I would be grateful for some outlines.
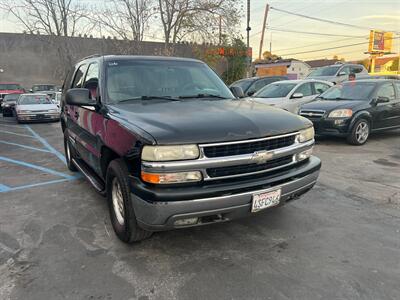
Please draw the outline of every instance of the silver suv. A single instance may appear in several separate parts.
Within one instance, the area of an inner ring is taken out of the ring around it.
[[[356,78],[360,76],[363,77],[368,76],[368,72],[364,66],[359,64],[336,64],[332,65],[319,68],[311,72],[306,78],[312,79],[316,79],[320,80],[329,81],[335,84],[348,80],[349,74],[354,73],[356,76]]]

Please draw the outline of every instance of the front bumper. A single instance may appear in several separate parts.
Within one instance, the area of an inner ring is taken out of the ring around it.
[[[248,180],[241,183],[226,183],[204,189],[200,187],[169,189],[153,191],[143,186],[137,182],[133,182],[131,198],[139,226],[147,230],[156,231],[195,226],[227,221],[246,216],[255,213],[251,213],[252,196],[255,193],[265,192],[280,188],[282,193],[280,203],[281,206],[288,201],[296,198],[303,194],[313,187],[317,180],[321,164],[320,160],[315,157],[311,157],[307,162],[298,167],[281,173],[271,177]],[[175,225],[176,220],[191,218],[200,218],[197,224],[183,226]]]
[[[31,113],[33,114],[18,114],[17,117],[19,121],[44,121],[59,120],[60,118],[60,113],[51,113],[41,114],[37,114]]]
[[[309,120],[313,122],[314,128],[316,135],[323,135],[346,137],[349,133],[351,120],[350,118],[342,119],[332,119],[322,118],[320,119],[311,119]]]

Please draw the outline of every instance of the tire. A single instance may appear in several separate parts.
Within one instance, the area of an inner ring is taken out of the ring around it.
[[[370,123],[368,120],[364,119],[358,119],[352,127],[350,135],[347,138],[348,143],[354,145],[360,146],[366,143],[368,139],[370,132]]]
[[[128,178],[129,174],[125,164],[122,159],[115,159],[108,165],[106,176],[107,197],[109,208],[111,221],[114,231],[120,240],[126,243],[131,243],[140,241],[150,237],[153,233],[139,227],[133,207],[130,196]]]
[[[77,172],[77,170],[76,166],[72,163],[72,159],[75,157],[74,152],[70,144],[68,136],[68,134],[65,130],[64,137],[64,146],[66,162],[68,169],[73,172]]]

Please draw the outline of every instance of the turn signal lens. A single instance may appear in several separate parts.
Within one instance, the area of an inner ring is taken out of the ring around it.
[[[296,155],[296,160],[297,162],[302,161],[308,158],[312,155],[313,151],[313,148],[309,148],[311,149],[308,149],[297,154]]]
[[[156,184],[171,184],[178,183],[195,182],[200,181],[202,180],[202,176],[200,172],[198,171],[187,172],[169,173],[149,173],[142,171],[141,174],[142,180],[149,183]]]

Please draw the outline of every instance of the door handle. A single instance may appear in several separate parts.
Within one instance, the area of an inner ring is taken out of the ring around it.
[[[76,110],[74,115],[77,120],[79,117],[79,112],[77,111]]]

